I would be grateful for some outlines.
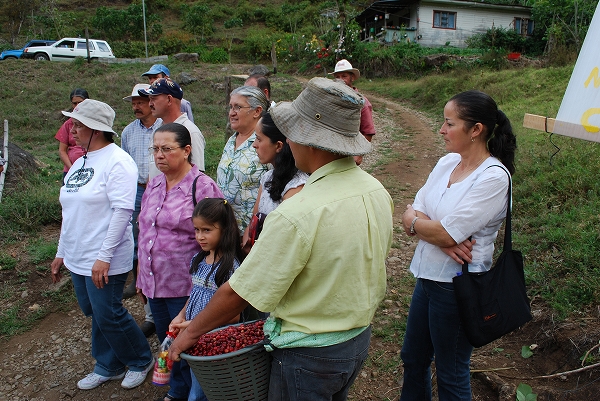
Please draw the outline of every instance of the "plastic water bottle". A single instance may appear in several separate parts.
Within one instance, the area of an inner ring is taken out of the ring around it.
[[[168,351],[174,340],[176,336],[173,332],[167,332],[167,336],[162,343],[155,364],[153,373],[152,382],[155,385],[161,386],[169,384],[170,374],[172,367],[172,361],[168,357]]]

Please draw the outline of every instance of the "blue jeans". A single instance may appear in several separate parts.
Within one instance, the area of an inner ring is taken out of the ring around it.
[[[269,401],[342,401],[347,399],[348,391],[358,374],[367,356],[371,334],[370,327],[354,338],[343,343],[331,346],[314,348],[305,347],[301,348],[277,349],[272,352],[272,358],[269,392]]]
[[[109,276],[109,282],[101,289],[96,288],[90,277],[71,273],[72,280],[79,305],[84,315],[92,318],[92,355],[96,361],[94,372],[100,375],[108,377],[118,375],[125,372],[127,366],[132,371],[142,371],[152,362],[153,356],[147,341],[134,319],[123,305],[121,300],[124,286],[128,273]]]
[[[435,359],[439,401],[458,400],[471,401],[470,374],[470,358],[473,348],[468,341],[462,328],[454,293],[453,284],[422,279],[418,279],[413,294],[409,312],[405,337],[401,353],[404,369],[404,381],[400,401],[431,401],[431,362]]]
[[[197,380],[193,372],[191,372],[191,386],[188,401],[208,401],[208,399],[205,394],[201,387],[200,383]]]
[[[186,304],[188,297],[178,297],[176,298],[148,298],[148,303],[151,309],[156,329],[156,333],[160,343],[164,341],[168,327],[172,319],[176,317]],[[169,384],[170,388],[168,394],[175,398],[188,398],[191,385],[191,374],[189,365],[184,361],[173,363]]]

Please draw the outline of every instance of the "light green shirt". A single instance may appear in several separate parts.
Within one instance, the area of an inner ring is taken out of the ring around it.
[[[393,204],[390,195],[376,179],[356,166],[351,156],[327,164],[313,173],[299,193],[285,201],[267,216],[260,238],[240,267],[228,281],[235,292],[259,310],[268,312],[282,321],[281,332],[325,333],[349,330],[369,325],[377,307],[384,296],[386,285],[386,270],[385,261],[391,245],[393,226],[392,220]]]

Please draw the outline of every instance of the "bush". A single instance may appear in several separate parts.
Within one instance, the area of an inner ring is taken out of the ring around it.
[[[525,52],[527,38],[519,34],[515,30],[508,28],[501,27],[488,29],[485,33],[476,34],[465,40],[465,42],[469,48],[484,49],[504,49],[505,51],[518,52]]]
[[[95,15],[92,19],[92,25],[96,30],[95,34],[99,35],[108,40],[125,40],[130,39],[139,40],[143,40],[144,28],[144,21],[141,4],[131,4],[125,9],[116,9],[102,6],[97,9]],[[161,26],[160,29],[154,27],[161,20],[158,14],[146,13],[146,28],[153,35],[163,31]]]
[[[145,49],[145,43],[141,41],[129,41],[125,42],[118,41],[114,42],[111,42],[111,47],[115,56],[121,58],[142,58],[146,56]],[[148,55],[158,55],[157,46],[153,43],[148,43]]]
[[[173,54],[181,52],[193,41],[193,37],[189,34],[184,32],[179,31],[175,32],[169,33],[161,37],[158,42],[157,49],[159,54]]]
[[[202,62],[210,63],[215,64],[223,64],[229,62],[229,55],[227,51],[221,47],[217,47],[210,51],[208,50],[200,54],[200,58]]]
[[[246,55],[251,62],[256,63],[262,60],[269,59],[272,45],[276,40],[277,35],[269,29],[263,28],[250,28],[247,33],[247,36],[244,41],[243,48]]]

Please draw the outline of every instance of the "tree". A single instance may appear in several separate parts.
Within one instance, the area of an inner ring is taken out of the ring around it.
[[[547,41],[546,51],[551,52],[555,46],[562,46],[573,49],[578,52],[581,47],[598,2],[597,0],[538,0],[533,6],[532,15],[536,25],[535,29],[545,33],[544,37]]]
[[[200,35],[203,42],[205,35],[208,36],[213,32],[213,19],[210,8],[208,6],[201,4],[194,4],[192,7],[187,4],[183,4],[180,9],[184,24],[184,28],[194,35]]]
[[[10,34],[10,42],[14,45],[17,38],[21,32],[24,23],[30,15],[39,9],[40,1],[38,0],[22,0],[18,1],[4,0],[0,0],[0,12],[8,21],[8,30]]]

